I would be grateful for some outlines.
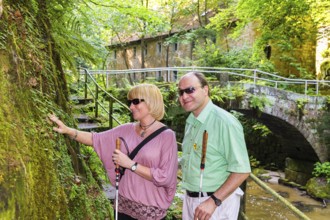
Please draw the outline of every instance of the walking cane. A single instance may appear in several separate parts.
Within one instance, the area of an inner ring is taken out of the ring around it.
[[[201,158],[200,171],[200,183],[199,198],[199,202],[200,204],[200,200],[202,191],[203,178],[203,174],[205,166],[206,152],[207,146],[208,134],[206,130],[205,130],[203,134],[202,152]]]
[[[115,219],[118,220],[118,201],[119,191],[118,193],[119,189],[119,179],[120,175],[119,166],[117,162],[115,170],[116,174],[116,188],[115,209]],[[116,149],[119,149],[120,151],[120,140],[118,137],[116,140]]]

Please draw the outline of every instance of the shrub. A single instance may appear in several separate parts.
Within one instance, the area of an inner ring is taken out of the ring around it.
[[[313,171],[312,174],[317,177],[325,177],[327,181],[327,183],[330,183],[330,162],[326,162],[322,163],[318,162],[313,166],[315,166]]]

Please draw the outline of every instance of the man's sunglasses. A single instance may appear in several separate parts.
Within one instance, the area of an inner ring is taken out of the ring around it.
[[[129,107],[131,104],[136,105],[141,104],[139,103],[144,102],[144,99],[136,99],[138,98],[130,100],[127,101]]]
[[[181,97],[184,93],[188,94],[191,94],[195,92],[196,89],[193,87],[189,87],[184,89],[179,89],[178,92]]]

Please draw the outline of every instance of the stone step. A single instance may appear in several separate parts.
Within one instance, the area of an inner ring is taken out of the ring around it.
[[[78,123],[78,129],[81,130],[89,131],[98,129],[99,127],[98,123],[94,122],[93,123],[89,122],[89,123],[87,122],[85,123]]]
[[[105,193],[106,198],[110,200],[114,200],[115,199],[116,189],[115,187],[110,184],[105,184],[107,185],[103,185],[103,190]]]
[[[78,104],[78,105],[81,104],[85,104],[93,102],[93,98],[84,98],[76,96],[71,96],[70,99],[72,101]]]
[[[86,122],[91,123],[95,121],[93,120],[88,116],[84,114],[76,114],[75,116],[74,114],[74,118],[79,122],[77,123],[84,123],[82,122],[88,123]]]

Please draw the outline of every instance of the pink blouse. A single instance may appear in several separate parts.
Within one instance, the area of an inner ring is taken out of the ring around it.
[[[175,134],[171,129],[167,129],[151,140],[147,144],[142,147],[133,160],[139,164],[150,168],[152,177],[152,182],[141,177],[127,168],[119,184],[119,194],[124,197],[130,200],[141,203],[148,206],[155,206],[166,210],[171,204],[176,191],[177,179],[178,158],[177,153],[177,146]],[[121,136],[126,142],[130,153],[144,139],[135,133],[134,123],[128,123],[103,132],[97,133],[93,133],[93,146],[98,155],[103,163],[112,184],[115,185],[115,166],[112,160],[112,155],[116,145],[116,139]],[[127,152],[124,144],[121,140],[121,151],[127,154]]]

